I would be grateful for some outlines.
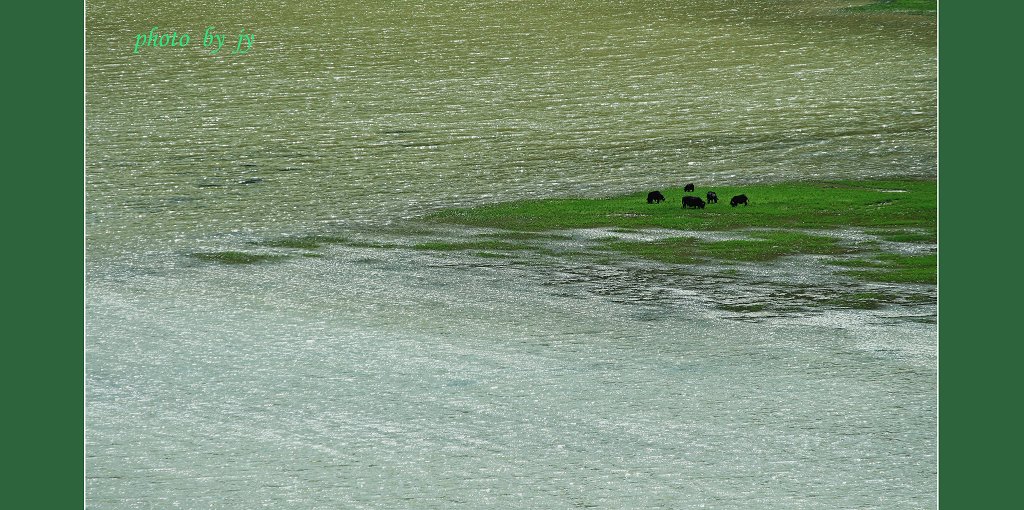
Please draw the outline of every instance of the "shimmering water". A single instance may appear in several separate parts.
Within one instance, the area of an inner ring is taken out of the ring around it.
[[[935,302],[903,301],[876,311],[803,304],[723,313],[722,302],[778,303],[821,290],[799,261],[739,268],[732,277],[623,260],[595,261],[553,257],[499,260],[407,249],[419,236],[409,220],[437,208],[531,197],[610,195],[695,181],[711,184],[810,178],[935,174],[935,19],[929,16],[844,13],[844,1],[552,2],[284,2],[242,6],[205,2],[167,4],[93,1],[87,2],[87,364],[86,501],[89,508],[421,508],[526,506],[533,508],[930,508],[935,506]],[[200,250],[245,250],[275,236],[312,233],[349,234],[398,248],[337,245],[279,263],[235,266],[196,261],[186,254]],[[205,55],[201,32],[212,24],[233,43],[241,27],[256,35],[248,55]],[[155,26],[192,35],[190,46],[132,51],[136,34]]]

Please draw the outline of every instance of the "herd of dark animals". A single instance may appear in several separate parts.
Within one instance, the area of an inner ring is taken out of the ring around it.
[[[715,203],[719,202],[717,195],[713,190],[706,193],[707,202],[696,196],[687,195],[682,197],[682,208],[705,208],[706,204]],[[659,203],[666,200],[664,196],[660,191],[653,191],[648,194],[647,199],[647,204]],[[744,194],[733,196],[729,203],[733,208],[740,204],[748,206],[748,197]],[[694,183],[688,183],[683,188],[684,192],[693,192],[695,188]]]

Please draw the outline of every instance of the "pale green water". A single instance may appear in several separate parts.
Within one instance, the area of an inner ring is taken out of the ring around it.
[[[249,243],[284,234],[354,232],[399,244],[415,243],[403,220],[442,207],[527,197],[603,195],[672,185],[935,173],[935,17],[841,13],[842,2],[454,2],[286,3],[239,7],[212,2],[167,5],[87,2],[87,505],[91,508],[360,508],[488,507],[717,508],[932,508],[935,501],[935,303],[864,312],[836,310],[764,316],[720,313],[693,289],[713,284],[751,300],[771,300],[779,288],[809,282],[800,267],[749,268],[736,283],[623,261],[483,261],[466,256],[343,246],[322,249],[323,257],[241,267],[197,263],[185,254],[203,249],[250,249]],[[242,26],[256,37],[247,56],[205,55],[200,39],[210,24],[233,40]],[[154,26],[191,34],[189,47],[132,50],[136,35]]]

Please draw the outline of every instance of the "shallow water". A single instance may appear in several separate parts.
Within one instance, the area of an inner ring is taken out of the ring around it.
[[[895,304],[868,309],[846,306],[833,289],[849,283],[802,258],[771,264],[701,268],[670,266],[573,252],[573,245],[609,232],[573,232],[548,243],[553,253],[521,253],[502,258],[410,248],[435,232],[414,218],[439,208],[529,197],[598,196],[697,182],[711,184],[835,177],[935,176],[935,17],[840,12],[841,2],[589,2],[479,2],[269,3],[241,8],[206,2],[170,6],[90,1],[87,5],[87,167],[86,505],[90,508],[409,507],[932,508],[936,500],[936,340],[934,286],[860,285],[859,291],[885,293]],[[339,234],[390,248],[334,244],[276,263],[237,266],[198,261],[188,253],[223,250],[300,253],[254,245],[284,235]],[[234,36],[243,26],[257,38],[246,56],[206,56],[199,42],[207,24]],[[153,26],[191,32],[192,46],[130,53],[136,36]],[[442,235],[473,237],[481,232],[455,229]]]

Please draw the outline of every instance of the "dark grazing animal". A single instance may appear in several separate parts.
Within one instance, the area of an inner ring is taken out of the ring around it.
[[[689,183],[684,186],[684,192],[693,192],[694,190],[694,185],[693,183]]]
[[[691,207],[695,208],[699,208],[703,209],[705,206],[705,202],[701,198],[694,196],[684,196],[682,199],[683,208]]]
[[[656,203],[660,203],[666,199],[660,191],[653,191],[648,194],[647,199],[647,203],[649,204]]]
[[[748,205],[748,198],[745,194],[741,194],[733,197],[730,202],[730,205],[734,207],[741,203],[746,206]]]
[[[710,191],[708,192],[707,193],[707,203],[717,203],[718,201],[717,195],[714,191]]]

